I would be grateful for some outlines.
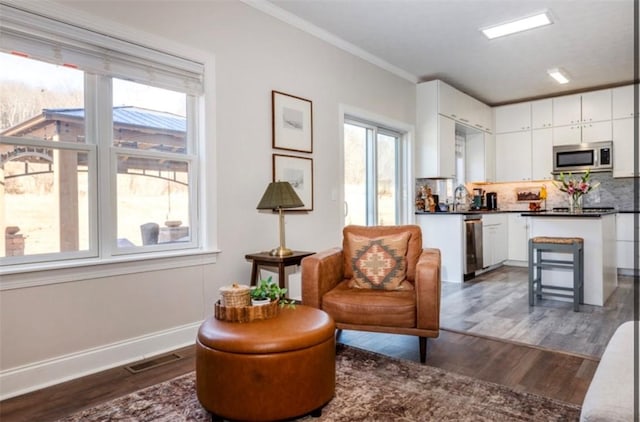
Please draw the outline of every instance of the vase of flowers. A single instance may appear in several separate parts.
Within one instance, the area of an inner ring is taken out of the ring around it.
[[[569,202],[569,211],[573,213],[582,211],[583,197],[585,195],[595,188],[599,186],[599,182],[593,182],[590,180],[591,172],[589,170],[581,177],[575,177],[569,172],[568,174],[560,173],[559,179],[553,183],[561,191],[567,193]]]

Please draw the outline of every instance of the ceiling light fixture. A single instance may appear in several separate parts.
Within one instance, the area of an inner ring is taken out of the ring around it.
[[[547,73],[560,84],[565,84],[569,82],[569,80],[565,73],[560,69],[556,68],[552,69],[547,70]]]
[[[545,12],[497,25],[480,29],[487,38],[491,39],[543,26],[553,23],[548,12]]]

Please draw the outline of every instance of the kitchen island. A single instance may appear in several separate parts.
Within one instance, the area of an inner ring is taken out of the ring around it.
[[[529,212],[521,214],[529,219],[529,237],[543,236],[566,237],[580,237],[584,239],[584,304],[602,306],[617,287],[616,246],[616,211],[586,211],[581,213],[559,212]],[[543,277],[545,284],[567,287],[572,286],[571,272],[565,271],[557,271],[543,270]],[[554,254],[558,259],[567,258],[562,255]]]

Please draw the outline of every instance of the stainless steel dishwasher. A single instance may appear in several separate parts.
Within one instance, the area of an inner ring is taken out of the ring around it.
[[[483,268],[483,255],[482,232],[482,215],[465,215],[464,221],[465,225],[464,260],[464,281],[471,279],[475,276],[475,271],[479,270]]]

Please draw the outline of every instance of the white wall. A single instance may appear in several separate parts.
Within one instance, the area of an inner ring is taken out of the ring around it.
[[[145,33],[164,38],[215,57],[215,82],[206,86],[208,142],[215,142],[215,161],[208,163],[209,170],[217,179],[217,185],[207,186],[208,192],[217,192],[217,203],[211,202],[209,212],[217,214],[218,247],[222,250],[215,264],[94,279],[88,267],[85,279],[52,285],[0,291],[0,398],[63,378],[141,357],[191,340],[200,321],[211,313],[220,286],[236,281],[249,282],[250,264],[243,258],[246,253],[270,249],[278,244],[277,215],[258,212],[255,207],[271,177],[271,153],[288,153],[271,149],[271,90],[277,90],[313,100],[314,211],[307,214],[288,214],[286,218],[287,246],[302,250],[318,250],[337,245],[341,240],[341,203],[331,199],[331,192],[341,190],[339,105],[343,104],[412,125],[415,119],[415,85],[372,65],[238,1],[126,1],[62,1],[62,8],[71,8],[80,16],[95,15],[98,22],[115,21],[114,28],[128,27],[126,34],[141,30],[139,42],[145,40]],[[149,340],[163,335],[164,341],[156,342]]]

